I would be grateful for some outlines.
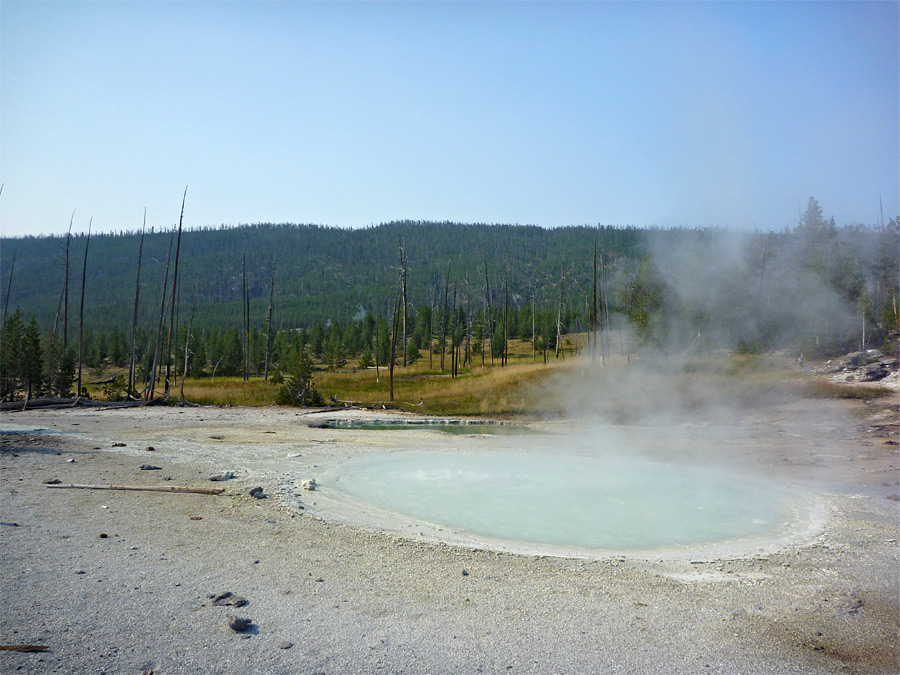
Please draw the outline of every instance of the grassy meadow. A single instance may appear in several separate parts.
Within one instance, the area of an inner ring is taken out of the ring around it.
[[[356,361],[349,361],[338,371],[329,370],[317,363],[313,381],[328,405],[394,408],[426,415],[470,415],[509,416],[528,414],[554,414],[562,412],[569,384],[584,376],[590,361],[584,350],[586,334],[565,336],[566,348],[557,359],[552,352],[532,354],[530,340],[511,341],[507,366],[487,357],[483,368],[479,353],[470,367],[459,368],[457,377],[450,377],[450,356],[445,354],[445,370],[440,370],[440,354],[425,355],[406,367],[396,366],[394,372],[394,401],[390,399],[388,371],[385,367],[361,369]],[[767,355],[717,353],[677,360],[677,368],[663,360],[646,371],[655,379],[641,396],[644,401],[654,398],[654,391],[680,399],[687,408],[704,406],[722,394],[757,397],[788,389],[816,397],[841,398],[875,398],[891,391],[877,386],[843,385],[820,378],[806,378],[788,359]],[[206,405],[264,406],[273,405],[281,385],[254,376],[245,382],[241,377],[187,378],[183,384],[184,398],[189,402]],[[628,367],[625,357],[614,354],[607,367],[592,374],[600,378],[595,384],[612,405],[630,405],[623,391],[620,401],[615,388]],[[103,385],[87,385],[91,398],[105,399]],[[183,385],[179,378],[173,388],[172,399],[177,402]],[[115,371],[106,371],[104,377],[116,375]]]

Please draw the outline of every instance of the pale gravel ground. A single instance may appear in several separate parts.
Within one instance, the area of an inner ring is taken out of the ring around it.
[[[897,491],[898,459],[893,430],[842,424],[845,403],[800,401],[745,417],[741,442],[728,450],[755,470],[799,480],[821,495],[831,516],[816,536],[772,552],[735,556],[664,559],[616,555],[579,559],[518,555],[405,538],[314,516],[316,494],[297,491],[283,474],[285,458],[294,477],[311,476],[337,459],[403,444],[395,434],[307,429],[311,416],[289,409],[218,408],[38,411],[2,415],[3,430],[44,428],[78,434],[6,435],[0,455],[0,644],[49,644],[47,653],[0,653],[0,672],[91,673],[395,673],[895,673],[900,671],[898,594],[900,521],[896,502],[885,499]],[[50,477],[73,483],[225,486],[224,496],[50,489],[41,483]],[[212,606],[207,595],[226,591],[244,595],[251,604],[238,610]],[[256,626],[247,639],[226,628],[227,613],[250,617]],[[424,432],[433,447],[453,447],[454,437]],[[210,474],[236,469],[237,481],[208,483]],[[262,485],[272,497],[256,501],[244,495],[253,486]],[[163,471],[138,471],[143,462],[161,466]],[[304,511],[289,508],[298,498],[311,507]],[[896,424],[896,407],[881,417]]]

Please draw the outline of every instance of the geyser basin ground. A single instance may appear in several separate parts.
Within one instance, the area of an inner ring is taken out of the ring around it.
[[[88,408],[3,414],[0,424],[20,431],[46,429],[81,433],[0,436],[0,582],[7,610],[0,614],[2,642],[49,645],[47,653],[0,654],[0,670],[31,672],[246,672],[625,673],[899,673],[897,648],[900,518],[890,496],[898,491],[896,436],[875,430],[883,418],[867,417],[864,427],[845,424],[848,402],[796,399],[746,413],[736,434],[723,429],[724,444],[677,448],[637,429],[620,429],[622,436],[638,437],[639,457],[658,461],[741,467],[741,473],[781,481],[821,497],[829,515],[816,537],[735,555],[688,546],[686,555],[609,555],[574,557],[511,555],[476,545],[448,546],[437,540],[447,532],[418,536],[419,524],[401,531],[407,536],[337,523],[328,510],[331,471],[354,459],[426,447],[431,452],[502,452],[498,444],[560,447],[558,437],[455,436],[427,431],[391,432],[311,428],[323,416],[289,408],[144,408],[103,411]],[[42,482],[54,478],[77,484],[225,486],[221,496],[128,491],[52,490]],[[251,602],[245,613],[259,630],[242,640],[224,623],[228,608],[209,606],[209,593],[236,592]],[[305,492],[295,482],[304,476],[323,480],[323,491]],[[562,433],[573,425],[533,421],[532,426]],[[232,481],[208,483],[209,476],[235,470]],[[357,419],[385,416],[348,410],[340,416]],[[270,497],[257,501],[246,493],[260,485]],[[683,424],[680,436],[689,437],[698,425]],[[896,403],[883,413],[896,420]],[[140,471],[149,461],[162,471]],[[531,508],[542,507],[539,491]]]
[[[333,481],[334,489],[379,509],[417,519],[467,535],[518,542],[600,550],[639,550],[690,546],[775,533],[792,515],[786,490],[740,474],[675,463],[663,463],[635,457],[586,457],[550,451],[539,452],[510,449],[494,452],[420,450],[379,455],[347,462]]]

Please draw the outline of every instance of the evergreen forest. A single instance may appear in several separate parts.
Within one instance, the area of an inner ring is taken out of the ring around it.
[[[325,368],[340,369],[351,359],[361,367],[406,363],[438,353],[441,371],[485,361],[504,363],[508,340],[527,340],[544,359],[558,353],[561,336],[571,333],[598,335],[601,349],[631,354],[650,349],[666,354],[720,348],[753,352],[783,350],[815,356],[882,345],[898,332],[898,273],[900,266],[900,217],[874,225],[837,225],[812,197],[796,226],[777,232],[739,232],[721,228],[649,228],[586,226],[546,229],[534,226],[400,221],[355,230],[306,225],[267,223],[234,227],[150,228],[108,233],[0,239],[3,323],[0,350],[0,395],[5,399],[44,395],[65,396],[77,390],[78,363],[99,373],[106,367],[129,368],[127,390],[146,397],[151,374],[170,370],[196,377],[231,375],[285,377],[307,353]]]

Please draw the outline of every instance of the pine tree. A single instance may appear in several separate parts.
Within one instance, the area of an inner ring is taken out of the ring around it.
[[[313,367],[311,359],[305,350],[301,350],[298,358],[294,362],[290,372],[288,380],[282,387],[276,399],[276,403],[284,405],[313,406],[320,406],[325,402],[313,382]]]
[[[33,317],[24,329],[21,353],[21,373],[22,385],[26,395],[26,400],[43,393],[42,360],[42,353],[40,335],[36,321]]]
[[[18,309],[6,319],[0,332],[0,400],[13,400],[19,385],[21,373],[21,357],[24,329],[22,323],[21,311]]]

